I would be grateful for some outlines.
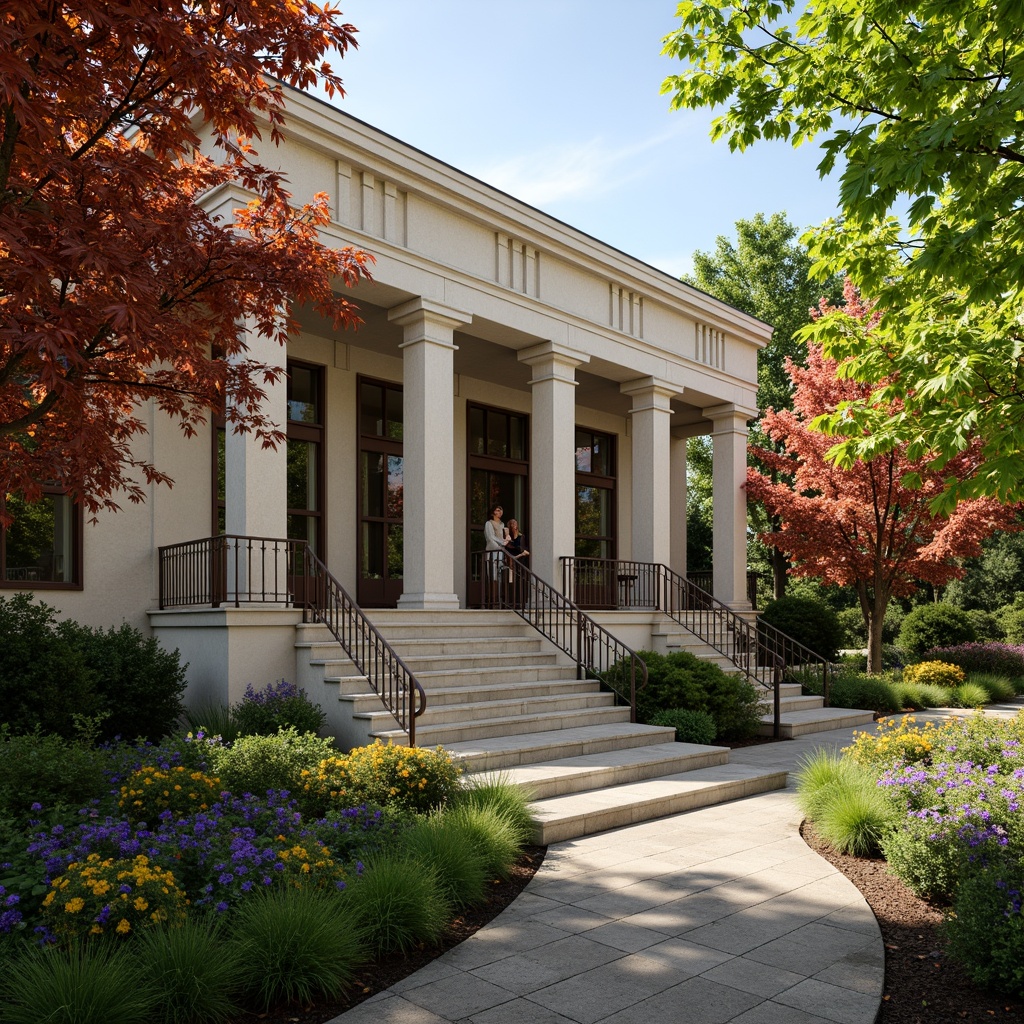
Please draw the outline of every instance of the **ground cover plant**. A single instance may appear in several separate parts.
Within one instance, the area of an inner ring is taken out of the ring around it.
[[[201,731],[165,738],[161,743],[113,744],[93,748],[92,792],[40,786],[55,802],[25,802],[11,787],[0,790],[0,958],[18,969],[0,971],[0,1021],[37,1019],[15,974],[65,999],[52,1020],[95,1019],[99,989],[134,993],[115,1011],[102,1008],[104,1020],[161,1020],[175,1024],[223,1020],[243,1011],[265,1012],[279,1005],[339,998],[358,964],[382,950],[422,947],[436,940],[454,917],[482,899],[492,879],[506,876],[534,831],[524,794],[501,778],[463,788],[459,764],[444,750],[411,750],[378,744],[342,755],[313,734],[286,728],[270,736],[249,735],[230,745]],[[44,779],[55,777],[70,742],[54,737],[0,735],[0,758],[27,746]],[[229,790],[224,781],[264,780],[284,763],[297,787]],[[239,770],[238,757],[244,765],[266,761],[270,768]],[[341,776],[347,785],[329,788]]]
[[[821,837],[842,852],[871,853],[864,837],[874,837],[893,874],[918,895],[935,902],[945,910],[949,950],[973,979],[1017,999],[1024,996],[1024,924],[1020,865],[1024,854],[1024,716],[1008,719],[979,714],[921,726],[911,718],[883,720],[876,735],[862,734],[839,756],[821,753],[804,765],[799,778],[800,803]],[[863,786],[866,779],[873,796],[859,802],[849,800],[849,791]]]

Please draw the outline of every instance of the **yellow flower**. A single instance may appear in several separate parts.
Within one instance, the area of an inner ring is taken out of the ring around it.
[[[119,934],[127,934],[131,929],[131,923],[126,919],[122,919],[118,924],[115,930]]]
[[[148,903],[146,899],[138,895],[133,902],[133,906],[138,911],[145,911],[148,907]]]
[[[76,913],[82,910],[86,904],[82,897],[74,897],[66,903],[65,910],[66,913]]]

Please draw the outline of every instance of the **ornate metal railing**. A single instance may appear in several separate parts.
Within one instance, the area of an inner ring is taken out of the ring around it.
[[[635,590],[643,597],[643,605],[626,593],[618,607],[651,608],[661,611],[729,660],[753,683],[772,694],[775,736],[780,733],[780,687],[785,678],[812,675],[819,678],[824,701],[828,705],[831,670],[827,661],[765,621],[751,622],[685,577],[658,563],[563,557],[563,587],[568,595],[579,594],[580,589],[597,584],[607,586],[612,582],[624,591]]]
[[[710,570],[703,571],[687,571],[686,578],[700,589],[709,593],[713,591],[713,574]],[[757,586],[762,574],[749,570],[746,577],[747,591],[747,599],[755,611],[758,607],[757,600]]]
[[[426,708],[427,698],[421,685],[392,647],[304,541],[224,535],[159,548],[159,605],[161,609],[205,605],[278,604],[302,608],[304,621],[325,624],[409,737],[409,746],[415,746],[415,722]]]
[[[636,722],[636,693],[647,683],[647,666],[637,653],[597,623],[574,603],[538,576],[525,564],[500,552],[491,553],[477,552],[473,554],[473,577],[480,579],[483,590],[481,606],[512,610],[576,662],[578,678],[597,678],[631,708],[631,721]]]

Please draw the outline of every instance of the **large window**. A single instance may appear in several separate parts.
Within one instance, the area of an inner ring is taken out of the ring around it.
[[[59,489],[47,488],[39,500],[29,503],[17,494],[7,494],[3,503],[5,511],[13,518],[13,524],[0,531],[0,586],[23,589],[34,588],[81,588],[81,552],[82,534],[80,509]]]
[[[614,442],[614,436],[577,428],[575,437],[576,485],[576,534],[575,553],[577,557],[616,559],[615,500],[616,472]]]
[[[324,443],[323,368],[289,361],[288,366],[287,399],[288,418],[287,431],[287,538],[305,540],[313,552],[324,560],[324,502],[323,473]]]
[[[403,392],[401,386],[367,379],[359,379],[359,571],[357,599],[364,606],[394,606],[402,593],[404,557],[403,514],[404,483],[403,438]]]

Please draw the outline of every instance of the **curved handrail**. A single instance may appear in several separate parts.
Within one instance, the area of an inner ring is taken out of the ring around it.
[[[303,607],[304,622],[311,618],[326,625],[404,731],[408,732],[410,748],[415,746],[415,722],[427,707],[427,698],[423,687],[380,632],[317,556],[305,545],[303,549],[303,576],[306,580]]]
[[[578,678],[595,677],[630,706],[631,721],[636,722],[636,693],[646,685],[648,673],[646,664],[638,654],[597,623],[574,603],[537,575],[519,559],[504,554],[504,562],[489,559],[486,552],[475,555],[481,560],[479,577],[485,594],[484,606],[511,609],[576,662]],[[624,665],[629,662],[629,690],[624,692]]]

